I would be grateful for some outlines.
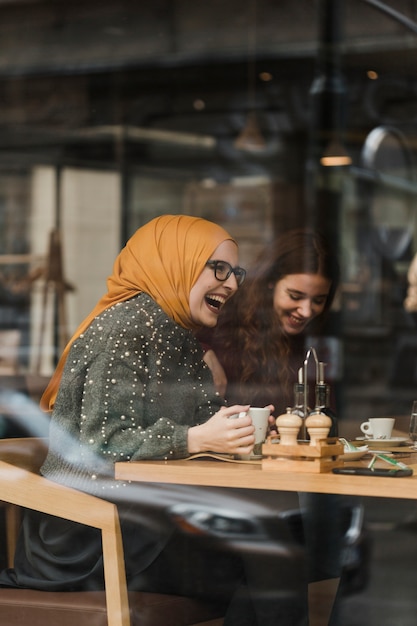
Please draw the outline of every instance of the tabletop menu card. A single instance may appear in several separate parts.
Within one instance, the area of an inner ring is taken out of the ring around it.
[[[228,462],[246,464],[261,464],[261,458],[245,459],[240,459],[235,457],[237,456],[230,454],[226,454],[207,452],[202,452],[200,453],[193,454],[183,459],[186,460],[200,459],[207,460],[224,461]]]

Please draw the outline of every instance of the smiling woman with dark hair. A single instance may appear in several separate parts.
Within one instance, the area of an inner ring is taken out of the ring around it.
[[[199,335],[201,340],[212,348],[224,370],[227,379],[225,397],[232,405],[237,398],[254,406],[275,405],[275,415],[284,413],[286,408],[294,404],[293,390],[298,370],[303,363],[306,352],[306,333],[318,333],[333,302],[339,279],[339,268],[337,259],[322,235],[309,229],[296,229],[281,234],[263,251],[249,271],[244,285],[222,310],[216,327]],[[340,522],[341,506],[340,496],[309,494],[299,494],[303,512],[303,524],[309,560],[310,579],[339,576],[342,534]],[[336,435],[337,424],[334,422],[332,436]]]
[[[212,347],[225,371],[227,380],[226,397],[231,404],[238,398],[253,405],[262,406],[273,403],[278,414],[293,403],[292,389],[299,368],[303,362],[305,350],[305,332],[317,332],[332,304],[338,283],[339,275],[337,259],[321,235],[307,229],[297,229],[282,234],[263,251],[248,274],[244,287],[222,308],[216,328],[200,334],[201,338]]]

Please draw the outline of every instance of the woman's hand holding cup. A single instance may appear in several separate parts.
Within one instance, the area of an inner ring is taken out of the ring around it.
[[[254,428],[251,418],[248,413],[249,409],[249,405],[236,405],[229,407],[223,407],[206,422],[200,425],[192,427],[188,430],[188,450],[190,454],[199,452],[208,451],[230,454],[250,454],[255,443]],[[236,417],[238,419],[228,419]]]
[[[275,424],[275,419],[271,414],[274,409],[273,405],[261,408],[244,405],[234,405],[230,407],[223,407],[204,424],[190,428],[188,432],[188,450],[190,454],[207,451],[237,455],[241,457],[248,457],[253,453],[255,445],[260,447],[265,439],[269,428]]]
[[[274,405],[269,405],[265,407],[250,407],[248,412],[255,430],[254,434],[255,438],[253,449],[249,455],[243,452],[238,452],[237,454],[240,458],[247,459],[252,457],[250,456],[259,457],[262,453],[262,445],[264,442],[271,427],[275,425],[275,418],[271,414],[274,409]],[[240,418],[240,414],[230,416]]]

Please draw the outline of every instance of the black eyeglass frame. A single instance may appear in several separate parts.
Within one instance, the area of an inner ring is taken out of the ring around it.
[[[232,273],[235,275],[238,286],[239,288],[243,283],[246,276],[246,270],[240,266],[232,267],[228,262],[220,260],[210,260],[206,262],[206,266],[208,266],[213,269],[215,278],[221,282],[225,282],[229,278]],[[221,278],[217,275],[218,269],[218,265],[220,265],[228,267],[225,277]]]

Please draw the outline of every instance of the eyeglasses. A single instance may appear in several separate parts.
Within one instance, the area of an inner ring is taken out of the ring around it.
[[[212,268],[216,279],[223,282],[229,278],[232,273],[235,275],[237,283],[239,287],[243,284],[246,276],[246,270],[238,266],[233,268],[229,263],[224,261],[218,260],[210,260],[205,264]]]

